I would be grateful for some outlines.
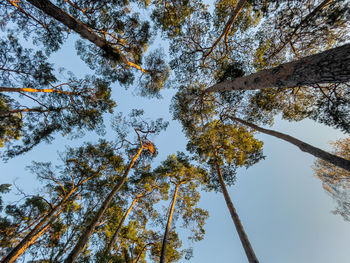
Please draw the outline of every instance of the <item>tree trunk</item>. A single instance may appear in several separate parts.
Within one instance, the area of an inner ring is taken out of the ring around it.
[[[231,13],[229,18],[225,25],[225,26],[221,34],[214,43],[211,47],[209,51],[205,54],[203,61],[203,64],[205,64],[205,62],[206,58],[210,55],[218,44],[222,39],[225,35],[225,38],[228,34],[232,25],[241,11],[243,7],[247,0],[240,0],[235,8]]]
[[[70,15],[47,0],[28,0],[28,2],[42,11],[60,22],[69,28],[77,33],[82,37],[88,40],[103,50],[108,54],[112,55],[116,60],[120,60],[124,63],[131,67],[133,67],[145,73],[149,72],[138,65],[132,62],[128,61],[126,57],[122,54],[117,49],[112,47],[110,43],[109,43],[104,39],[97,35],[96,33],[83,23]]]
[[[219,180],[225,200],[233,221],[234,223],[244,249],[249,263],[259,263],[259,262],[256,256],[247,236],[245,232],[242,224],[236,211],[235,207],[234,207],[227,190],[223,179],[220,167],[217,161],[216,162],[216,166]]]
[[[42,228],[47,221],[53,216],[53,217],[50,221],[50,222],[55,220],[62,211],[63,210],[59,211],[56,215],[54,215],[71,196],[75,191],[77,189],[74,189],[69,192],[43,219],[27,234],[17,246],[13,248],[9,254],[4,258],[2,259],[1,263],[10,263],[14,262],[17,258],[25,252],[27,248],[31,245],[44,233],[45,233],[44,229],[48,227],[51,224],[49,224],[43,228]]]
[[[302,86],[310,86],[316,84],[341,83],[345,83],[350,81],[350,44],[347,44],[340,47],[334,48],[314,55],[308,56],[299,60],[283,64],[271,69],[262,70],[256,73],[238,78],[231,81],[227,80],[209,87],[205,92],[214,92],[236,90],[251,90],[271,88],[293,87]]]
[[[90,224],[86,227],[83,233],[73,249],[64,262],[67,263],[71,263],[75,262],[75,261],[86,244],[90,237],[94,232],[96,226],[98,222],[101,218],[103,214],[108,207],[114,196],[120,189],[124,184],[126,182],[127,176],[136,161],[140,155],[143,149],[143,148],[142,144],[138,151],[132,159],[130,163],[124,173],[120,181],[112,190],[106,198],[99,209],[96,214],[92,219]]]
[[[350,172],[350,160],[345,159],[341,157],[329,153],[311,145],[306,143],[286,134],[282,133],[276,131],[263,128],[238,118],[231,117],[229,118],[233,120],[239,122],[260,132],[273,136],[291,143],[299,147],[301,151],[311,154],[316,157],[333,164],[334,165],[344,169]]]
[[[137,198],[135,198],[132,202],[128,209],[121,220],[119,224],[110,241],[105,249],[108,259],[113,245],[115,242],[126,219],[131,211],[133,207],[137,201]]]
[[[177,196],[178,191],[181,184],[177,184],[175,188],[174,194],[171,206],[165,231],[162,244],[160,259],[160,263],[166,263],[166,247],[169,234],[174,210]]]
[[[323,2],[318,5],[315,9],[304,18],[301,21],[294,29],[293,31],[281,44],[268,58],[267,60],[268,60],[280,52],[286,45],[290,43],[290,42],[297,32],[301,27],[301,26],[305,24],[312,18],[317,14],[324,8],[332,2],[334,0],[324,0]]]
[[[63,91],[59,90],[51,89],[44,89],[26,88],[14,88],[4,87],[0,87],[0,92],[21,92],[38,93],[56,93],[70,95],[78,95],[78,93],[72,92]]]

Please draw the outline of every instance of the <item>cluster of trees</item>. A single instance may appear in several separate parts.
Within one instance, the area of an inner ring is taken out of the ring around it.
[[[211,7],[199,0],[178,1],[160,0],[37,0],[17,1],[7,0],[0,3],[0,21],[3,37],[0,44],[0,145],[3,149],[1,156],[4,160],[15,157],[28,151],[43,141],[52,142],[57,133],[75,138],[92,131],[103,137],[105,113],[113,113],[117,100],[111,97],[111,88],[116,82],[124,87],[137,83],[139,96],[159,97],[162,87],[170,87],[177,90],[170,107],[174,119],[180,121],[188,141],[187,153],[172,154],[155,169],[152,164],[158,150],[149,137],[166,129],[167,123],[160,119],[149,121],[142,119],[143,110],[134,110],[127,117],[117,113],[113,118],[114,141],[100,140],[97,144],[87,143],[77,148],[70,148],[61,157],[61,165],[36,162],[29,168],[44,184],[41,192],[32,195],[24,194],[24,198],[15,205],[4,206],[1,200],[0,242],[2,262],[13,262],[26,255],[33,262],[144,262],[151,260],[168,263],[191,257],[191,249],[181,249],[182,243],[173,222],[179,221],[191,231],[190,240],[198,241],[204,238],[204,225],[209,213],[198,206],[201,188],[208,191],[222,192],[243,247],[250,263],[258,262],[226,187],[234,184],[238,168],[252,166],[265,157],[262,152],[263,143],[254,137],[256,131],[268,134],[291,143],[318,158],[315,170],[317,175],[324,183],[324,187],[338,202],[337,212],[349,219],[348,203],[344,199],[350,170],[349,141],[339,141],[333,154],[290,136],[261,126],[272,125],[277,114],[290,121],[298,121],[308,118],[349,133],[350,93],[350,48],[349,39],[350,3],[345,0],[304,1],[288,0],[216,0]],[[79,79],[71,72],[49,63],[50,55],[61,47],[71,33],[79,36],[76,46],[77,55],[90,67],[92,73]],[[146,51],[160,33],[169,46],[169,61],[161,49]],[[0,193],[7,193],[11,186],[3,183],[0,187]],[[160,212],[161,204],[168,204],[168,211]],[[33,48],[22,47],[28,42],[33,44]]]

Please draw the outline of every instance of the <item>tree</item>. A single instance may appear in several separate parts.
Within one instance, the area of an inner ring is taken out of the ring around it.
[[[70,148],[67,152],[66,155],[62,160],[65,166],[60,172],[60,175],[56,175],[55,171],[50,163],[35,163],[31,168],[32,172],[37,174],[40,179],[47,182],[46,188],[54,193],[49,203],[50,207],[45,209],[37,222],[32,225],[30,225],[24,236],[11,250],[5,258],[1,262],[14,262],[19,256],[25,252],[28,247],[35,243],[37,239],[43,235],[51,226],[62,212],[66,206],[79,196],[84,189],[85,184],[92,180],[102,176],[107,173],[120,169],[121,163],[121,158],[117,155],[115,155],[113,149],[109,146],[107,142],[102,142],[95,146],[89,144],[84,147],[81,147],[75,150]]]
[[[129,131],[125,129],[130,129],[130,126],[134,127],[134,130],[137,135],[137,143],[131,143],[131,151],[126,153],[132,153],[129,163],[125,167],[123,173],[119,176],[118,181],[113,187],[112,189],[102,202],[99,208],[89,221],[89,223],[81,235],[78,241],[64,262],[75,262],[75,261],[93,233],[97,224],[108,207],[116,193],[120,190],[125,183],[130,172],[138,159],[140,158],[143,151],[148,151],[151,157],[155,152],[155,148],[153,144],[147,140],[147,136],[150,134],[158,134],[159,132],[167,127],[167,123],[163,123],[161,119],[159,119],[155,122],[148,123],[138,119],[143,114],[143,110],[135,110],[130,114],[131,120],[127,121],[120,116],[118,116],[115,122],[116,124],[115,128],[119,136],[121,145],[128,142],[127,137]],[[134,147],[138,144],[138,147]]]
[[[195,206],[199,200],[199,194],[196,189],[198,185],[203,179],[203,175],[204,171],[197,167],[191,165],[187,156],[182,153],[178,153],[175,157],[175,155],[170,156],[163,162],[161,166],[155,169],[155,173],[169,180],[174,186],[174,193],[169,208],[162,245],[160,257],[160,263],[168,262],[166,258],[167,243],[170,235],[171,224],[175,211],[181,214],[186,226],[189,226],[190,222],[194,220],[197,223],[195,228],[193,240],[198,241],[204,238],[203,237],[205,232],[203,228],[205,220],[208,216],[208,212]],[[176,200],[181,196],[180,204],[177,204],[177,209],[175,210]]]
[[[108,260],[115,244],[122,229],[123,225],[131,212],[136,209],[134,209],[137,204],[136,212],[134,213],[137,221],[141,224],[141,222],[145,222],[144,225],[149,221],[155,218],[157,213],[154,209],[154,205],[162,199],[164,199],[167,193],[168,187],[164,182],[160,182],[154,175],[154,174],[148,171],[150,167],[146,167],[141,170],[136,172],[135,176],[131,178],[128,185],[127,194],[131,196],[131,201],[130,205],[119,222],[110,239],[107,243],[104,249],[104,256]]]
[[[350,205],[349,199],[350,175],[349,171],[338,167],[332,164],[321,159],[317,159],[315,163],[314,171],[316,176],[322,181],[322,185],[325,190],[337,203],[337,207],[334,213],[342,216],[346,221],[350,221]],[[350,159],[350,138],[343,138],[345,139],[340,139],[335,142],[332,142],[333,149],[333,153],[344,158],[348,160]]]
[[[15,37],[10,35],[7,40],[1,40],[0,57],[2,65],[0,69],[1,79],[0,86],[0,143],[8,148],[3,157],[12,157],[28,151],[42,141],[53,141],[52,135],[58,132],[64,135],[82,135],[84,130],[95,130],[101,134],[103,130],[103,113],[112,111],[115,103],[110,97],[111,93],[109,83],[101,79],[89,76],[79,80],[71,74],[65,81],[60,82],[54,73],[53,65],[48,62],[48,58],[40,51],[35,52],[30,49],[23,48]],[[15,139],[21,139],[21,145],[12,145]]]
[[[82,58],[92,69],[109,81],[118,81],[123,84],[131,84],[135,76],[130,69],[135,69],[141,73],[141,95],[156,95],[163,86],[165,81],[170,75],[159,50],[149,54],[145,60],[145,69],[142,65],[142,57],[151,41],[153,33],[148,22],[141,21],[140,15],[131,8],[129,1],[86,1],[76,0],[65,2],[60,1],[56,4],[50,1],[32,0],[27,3],[22,2],[18,3],[10,0],[3,4],[7,10],[3,13],[14,12],[15,22],[25,30],[28,35],[32,33],[31,24],[35,25],[37,34],[46,34],[50,40],[48,44],[54,42],[54,50],[58,48],[63,42],[62,32],[72,30],[91,43],[91,46],[79,41],[77,46],[78,52]],[[54,34],[57,30],[61,34],[59,40]],[[44,44],[48,50],[52,50],[50,46]]]
[[[328,50],[318,54],[305,57],[299,60],[283,64],[268,70],[262,70],[256,73],[229,81],[225,81],[214,85],[206,90],[206,92],[215,92],[227,90],[236,90],[240,89],[247,90],[280,87],[286,87],[309,86],[315,84],[340,83],[345,83],[350,81],[350,70],[348,61],[350,54],[350,44],[346,44],[346,45]]]
[[[259,262],[245,232],[241,222],[231,200],[225,185],[225,180],[229,185],[234,184],[236,168],[242,166],[249,167],[263,158],[261,150],[262,143],[254,138],[251,133],[242,127],[222,124],[218,121],[213,121],[203,126],[199,135],[193,137],[188,144],[188,150],[196,154],[201,162],[207,164],[210,170],[210,175],[207,181],[207,187],[223,193],[225,200],[243,247],[246,253],[249,262],[254,263]]]
[[[345,170],[350,171],[350,161],[337,155],[331,154],[318,148],[297,139],[289,135],[278,132],[273,130],[265,129],[254,124],[235,117],[228,117],[232,120],[259,131],[289,142],[299,147],[302,151],[307,152],[329,163]]]

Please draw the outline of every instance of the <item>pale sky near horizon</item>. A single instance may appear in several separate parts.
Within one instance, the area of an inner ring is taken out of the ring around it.
[[[242,169],[238,172],[236,184],[229,188],[229,192],[260,263],[349,263],[350,224],[337,215],[331,213],[335,206],[332,200],[324,191],[319,180],[313,176],[312,166],[315,159],[310,155],[302,152],[296,147],[273,137],[259,134],[258,137],[264,141],[264,153],[267,158],[248,170]],[[224,262],[245,263],[247,260],[222,195],[202,192],[201,207],[209,209],[210,217],[206,225],[206,235],[203,241],[194,244],[194,256],[189,262],[197,263],[204,262]],[[147,116],[153,118],[163,117],[172,122],[167,130],[154,139],[159,151],[157,162],[164,160],[167,155],[184,150],[186,142],[179,123],[173,121],[168,109],[174,90],[162,90],[163,99],[145,99],[134,95],[133,86],[126,91],[117,84],[113,84],[113,96],[119,106],[114,110],[129,113],[132,108],[144,108]],[[81,141],[97,141],[97,136],[90,134],[81,140],[71,141],[57,137],[52,144],[42,143],[29,153],[1,164],[2,178],[1,183],[10,183],[18,176],[17,184],[25,190],[34,190],[36,178],[23,168],[33,161],[58,161],[57,151],[63,151],[66,144],[78,147]],[[272,129],[287,133],[322,149],[330,149],[328,142],[345,136],[340,132],[308,120],[297,123],[278,120]],[[79,59],[72,55],[74,43],[70,38],[68,42],[52,59],[59,66],[63,66],[77,74],[83,74],[88,69]],[[185,246],[189,243],[183,240]]]

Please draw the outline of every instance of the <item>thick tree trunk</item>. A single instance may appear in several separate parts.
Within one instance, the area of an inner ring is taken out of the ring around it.
[[[112,55],[116,60],[120,60],[124,63],[131,67],[133,67],[145,73],[149,72],[138,65],[132,62],[128,61],[124,55],[110,45],[107,41],[96,34],[96,33],[83,23],[70,15],[47,0],[26,0],[30,3],[48,15],[52,17],[80,35],[82,37],[88,40],[103,50],[108,54]]]
[[[208,88],[205,92],[214,92],[236,90],[251,90],[271,88],[293,87],[302,86],[310,86],[316,84],[341,83],[345,83],[350,81],[350,44],[348,44],[335,48],[291,62],[283,64],[271,69],[263,70],[253,74],[235,79],[231,81],[224,81]]]
[[[0,92],[21,92],[38,93],[56,93],[70,95],[78,95],[78,93],[72,92],[63,91],[54,89],[44,89],[26,88],[14,88],[4,87],[0,87]]]
[[[166,247],[169,234],[174,210],[177,196],[178,191],[181,184],[177,184],[175,188],[174,194],[171,206],[165,231],[162,244],[160,259],[160,263],[166,263]]]
[[[106,252],[108,256],[109,257],[112,247],[116,240],[125,221],[132,210],[133,206],[134,206],[138,199],[136,197],[132,202],[128,209],[121,220],[119,224],[110,241],[105,249]]]
[[[216,164],[218,176],[222,191],[228,208],[237,231],[246,254],[249,263],[259,263],[259,262],[256,256],[247,236],[245,232],[242,224],[236,211],[235,207],[234,207],[227,190],[224,182],[220,167],[216,160]]]
[[[17,258],[25,252],[27,248],[34,244],[37,239],[44,233],[46,232],[43,230],[48,228],[50,224],[48,224],[44,227],[45,223],[52,217],[54,217],[49,222],[53,222],[58,216],[62,211],[62,210],[57,213],[56,213],[62,206],[72,195],[75,191],[76,189],[69,191],[69,193],[47,214],[25,237],[24,237],[18,245],[14,247],[11,251],[6,257],[2,259],[1,263],[10,263],[14,262]]]
[[[90,223],[86,228],[73,249],[64,262],[67,263],[71,263],[75,262],[75,261],[86,244],[90,237],[94,232],[96,226],[105,211],[108,207],[114,196],[121,188],[124,184],[126,182],[127,176],[134,164],[140,155],[143,149],[143,148],[142,144],[138,151],[134,156],[131,161],[124,173],[120,181],[112,190],[106,198],[99,209],[96,214],[92,219]]]
[[[291,143],[299,147],[301,151],[311,154],[316,157],[333,164],[334,165],[344,169],[350,172],[350,160],[345,159],[341,157],[329,153],[311,145],[297,139],[289,135],[272,130],[266,129],[258,126],[252,123],[250,123],[239,118],[229,117],[233,120],[239,122],[260,132],[273,136]]]

